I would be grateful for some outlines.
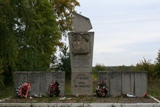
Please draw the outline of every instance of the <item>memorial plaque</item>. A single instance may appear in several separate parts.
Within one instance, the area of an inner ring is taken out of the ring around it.
[[[71,62],[71,66],[72,72],[92,72],[92,66],[93,50],[93,46],[94,32],[77,33],[72,32],[70,33],[69,34],[69,38],[70,50]],[[73,45],[75,41],[74,40],[74,36],[77,35],[79,35],[77,34],[82,35],[79,37],[84,38],[82,37],[87,35],[88,39],[89,39],[85,46],[83,46],[83,42],[80,41],[79,43],[76,43],[80,45],[78,46],[77,47]],[[83,47],[88,47],[84,49]]]
[[[92,63],[90,59],[91,57],[91,55],[74,55],[71,62],[72,62],[72,72],[92,72],[92,68],[90,67],[92,67]]]
[[[72,77],[71,88],[72,94],[75,95],[79,94],[82,95],[91,95],[92,93],[92,72],[72,72],[72,76],[71,79]]]

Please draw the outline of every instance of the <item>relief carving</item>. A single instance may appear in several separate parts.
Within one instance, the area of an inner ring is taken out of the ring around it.
[[[72,53],[75,54],[89,54],[90,52],[90,35],[86,34],[82,34],[78,33],[77,34],[73,34],[72,37],[73,38],[72,45],[72,49],[73,49]]]

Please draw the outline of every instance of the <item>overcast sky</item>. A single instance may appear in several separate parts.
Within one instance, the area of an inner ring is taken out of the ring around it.
[[[127,65],[125,66],[135,65],[144,59],[151,60],[153,64],[157,56],[158,51],[160,48],[160,0],[77,0],[79,1],[81,6],[76,8],[77,13],[81,13],[80,14],[89,18],[92,24],[93,28],[94,29],[90,30],[95,32],[94,45],[93,62],[93,66],[97,64],[102,64],[108,66],[112,66]]]

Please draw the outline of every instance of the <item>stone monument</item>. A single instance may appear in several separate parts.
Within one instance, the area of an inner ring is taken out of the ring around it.
[[[71,32],[67,35],[69,35],[70,56],[71,56],[71,94],[74,95],[91,95],[92,93],[92,66],[93,50],[94,32],[88,32],[91,28],[92,30],[92,26],[89,19],[79,14],[75,13],[74,12],[74,17],[73,24],[74,32]]]

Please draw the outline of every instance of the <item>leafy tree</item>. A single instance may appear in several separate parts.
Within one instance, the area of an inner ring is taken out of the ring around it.
[[[151,63],[151,60],[147,60],[145,59],[136,65],[137,69],[141,71],[145,71],[148,72],[148,76],[149,80],[150,80],[154,79],[156,75],[154,71],[154,64]]]
[[[19,48],[19,52],[17,56],[17,66],[18,70],[46,70],[48,69],[51,62],[51,55],[55,53],[56,51],[57,46],[61,46],[63,44],[60,42],[61,38],[61,33],[59,30],[57,25],[56,24],[56,18],[53,11],[52,4],[46,0],[39,0],[41,1],[31,2],[34,3],[34,7],[33,5],[32,8],[30,4],[30,10],[27,10],[28,14],[28,16],[26,17],[22,17],[25,16],[21,14],[19,17],[21,18],[20,23],[22,23],[22,24],[19,28],[15,29],[17,30],[18,40]],[[26,13],[26,9],[25,12],[23,13]],[[20,8],[22,7],[17,7]]]
[[[36,1],[32,0],[28,0],[26,3],[26,1],[22,1],[18,7],[18,9],[17,7],[19,17],[17,22],[19,22],[18,24],[18,28],[16,29],[19,36],[18,40],[19,44],[19,48],[20,50],[18,54],[17,67],[18,70],[46,70],[51,62],[51,60],[53,64],[56,57],[54,55],[57,49],[57,46],[62,46],[62,43],[60,42],[61,38],[61,33],[65,34],[66,31],[71,30],[71,22],[72,17],[71,15],[74,10],[74,7],[79,5],[79,3],[75,0],[66,0],[68,1],[62,0],[54,0],[50,2],[47,0]]]
[[[57,18],[56,17],[58,25],[60,29],[63,33],[63,35],[66,35],[67,31],[73,30],[72,29],[72,20],[73,18],[72,13],[75,12],[75,6],[80,6],[79,2],[76,0],[49,0],[52,2],[54,10],[56,14]]]
[[[159,78],[160,76],[160,49],[158,52],[158,55],[156,59],[155,65],[155,69],[154,69],[156,73],[157,78]]]
[[[156,63],[159,63],[160,65],[160,49],[158,52],[158,55],[156,59]]]
[[[68,48],[65,44],[63,48],[61,48],[58,61],[57,62],[59,63],[56,64],[56,68],[54,69],[58,70],[65,71],[65,76],[66,80],[70,80],[71,78],[71,67],[70,58],[70,54],[68,50]]]
[[[16,38],[13,27],[16,25],[14,25],[14,21],[15,13],[13,7],[13,2],[8,0],[1,0],[0,3],[0,34],[0,76],[1,74],[5,75],[4,82],[5,80],[5,85],[12,85],[13,83],[13,78],[12,67],[15,67],[15,62],[17,50]],[[8,76],[9,76],[7,80],[6,77]],[[2,84],[2,80],[1,78],[1,82]]]
[[[74,10],[75,6],[77,6],[80,4],[75,0],[53,0],[52,2],[48,2],[48,0],[0,0],[0,36],[0,74],[2,74],[6,77],[9,75],[12,77],[12,71],[15,70],[45,70],[49,69],[49,64],[55,60],[55,52],[57,51],[57,47],[61,47],[63,43],[61,42],[60,42],[62,34],[63,33],[64,35],[67,30],[71,29],[71,24],[72,16],[71,14]],[[6,78],[7,82],[8,81],[12,81],[10,80]]]
[[[98,72],[101,71],[106,71],[107,69],[105,65],[100,64],[96,64],[95,67],[94,66],[92,70],[94,78],[98,78]]]
[[[121,66],[115,66],[111,68],[113,69],[106,68],[110,71],[128,71],[129,69],[130,68],[124,65]]]

